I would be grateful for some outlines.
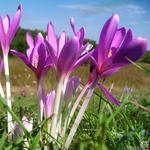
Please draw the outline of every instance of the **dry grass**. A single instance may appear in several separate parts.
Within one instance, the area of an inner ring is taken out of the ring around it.
[[[113,83],[114,85],[114,92],[120,92],[125,88],[123,87],[127,86],[131,88],[137,93],[149,93],[150,89],[150,75],[146,74],[134,66],[132,65],[122,69],[117,73],[107,79],[104,84],[108,87]],[[24,90],[26,90],[29,95],[35,95],[36,93],[36,81],[33,72],[29,69],[17,58],[11,58],[9,59],[11,78],[11,82],[12,90],[13,94],[19,94]],[[84,84],[88,77],[89,66],[85,65],[81,67],[74,72],[73,75],[79,75],[81,78]],[[49,72],[47,82],[46,80],[46,85],[48,89],[51,88],[53,89],[55,86],[56,80],[54,76],[54,70],[53,70]],[[4,74],[2,74],[1,79],[3,86],[4,86],[5,81]],[[146,68],[150,68],[150,64],[143,64]]]

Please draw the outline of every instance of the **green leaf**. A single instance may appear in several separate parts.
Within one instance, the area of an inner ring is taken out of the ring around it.
[[[0,142],[0,150],[2,150],[3,147],[4,149],[4,145],[7,138],[7,135],[5,131],[4,131],[1,137]]]
[[[30,148],[33,149],[37,149],[38,144],[39,146],[40,136],[40,131],[41,133],[40,129],[39,131],[35,137],[33,138],[33,142]]]

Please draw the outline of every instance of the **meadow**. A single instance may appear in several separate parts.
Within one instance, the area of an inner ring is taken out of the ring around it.
[[[70,148],[74,150],[78,149],[81,150],[97,150],[101,149],[122,150],[138,150],[136,149],[148,150],[149,146],[150,136],[150,114],[150,75],[145,73],[134,65],[129,66],[124,68],[111,77],[107,79],[104,83],[107,87],[112,87],[111,92],[122,102],[122,106],[116,107],[106,101],[102,96],[99,90],[96,91],[92,98],[88,108],[80,125],[78,129],[75,137]],[[38,103],[36,99],[36,81],[33,74],[19,59],[12,57],[9,62],[10,66],[12,94],[13,96],[13,109],[16,114],[21,117],[25,115],[29,118],[34,117],[34,123],[38,122],[37,121],[37,107]],[[80,86],[84,85],[86,80],[88,77],[88,64],[86,64],[77,69],[73,74],[74,76],[79,75],[82,79]],[[5,141],[0,140],[0,144],[7,149],[18,149],[21,147],[23,140],[16,141],[10,145],[10,144]],[[55,84],[56,80],[54,76],[54,70],[51,70],[48,74],[46,84],[47,89],[51,89],[55,88]],[[0,120],[0,133],[1,139],[6,138],[1,135],[5,131],[6,117],[6,113],[3,111],[1,111]],[[150,64],[141,63],[145,68],[150,68]],[[125,88],[126,87],[130,88],[132,92],[126,93]],[[1,80],[4,86],[4,76],[2,73]],[[40,143],[38,143],[36,149],[40,149]],[[36,133],[37,128],[36,125],[33,134]],[[48,146],[53,149],[52,145]]]

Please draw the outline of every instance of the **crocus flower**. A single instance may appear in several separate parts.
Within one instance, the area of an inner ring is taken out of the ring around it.
[[[26,41],[28,45],[28,49],[26,51],[26,55],[25,55],[22,53],[15,50],[11,50],[11,53],[16,56],[20,58],[35,74],[37,78],[37,80],[40,80],[41,76],[46,74],[48,70],[52,65],[51,59],[50,58],[47,53],[47,48],[45,44],[44,39],[41,33],[38,33],[34,41],[32,37],[29,32],[28,34],[27,32],[26,37]]]
[[[33,128],[33,118],[29,119],[31,120],[29,121],[26,116],[23,116],[22,121],[24,126],[28,132],[31,132]]]
[[[65,92],[64,97],[64,99],[67,105],[68,105],[72,97],[76,92],[77,88],[79,85],[79,78],[77,77],[73,77],[69,78],[69,79],[67,83]],[[45,95],[43,92],[43,102],[44,114],[46,118],[52,117],[51,116],[53,112],[54,103],[55,97],[55,92],[54,90],[52,91],[45,97]]]
[[[19,123],[14,122],[12,130],[13,139],[17,139],[18,137],[23,135],[23,131],[19,125],[17,124]],[[33,128],[33,118],[30,119],[30,122],[25,115],[24,117],[23,115],[22,122],[25,128],[28,132],[31,132]]]
[[[39,101],[39,124],[42,120],[43,116],[43,105],[42,96],[42,92],[44,89],[44,83],[46,74],[49,68],[53,67],[51,66],[53,65],[49,56],[47,53],[47,49],[44,38],[43,37],[41,33],[38,33],[34,41],[32,37],[29,32],[28,34],[27,32],[26,36],[26,40],[28,45],[28,49],[26,51],[26,55],[25,55],[22,53],[15,50],[11,50],[11,53],[16,56],[20,58],[30,69],[34,72],[37,79],[38,88],[37,93]]]
[[[73,125],[71,129],[65,144],[65,147],[68,149],[75,134],[85,111],[90,101],[92,95],[96,86],[97,84],[101,90],[107,98],[109,100],[113,103],[117,105],[121,104],[120,103],[117,99],[113,97],[109,91],[99,82],[99,79],[102,80],[107,77],[118,71],[121,68],[129,64],[130,64],[131,61],[135,61],[142,57],[147,47],[147,40],[143,38],[133,38],[131,29],[126,32],[126,30],[123,26],[123,28],[118,28],[119,17],[118,15],[114,15],[108,19],[103,27],[102,31],[101,31],[98,45],[91,56],[92,61],[91,62],[90,75],[86,85],[83,89],[71,111],[71,118],[74,113],[81,98],[87,89],[88,88],[89,88],[88,92],[85,98]]]
[[[44,114],[46,118],[52,117],[51,116],[53,112],[53,110],[55,95],[55,91],[54,90],[52,91],[43,99],[43,102]]]
[[[72,98],[75,94],[79,85],[80,82],[78,77],[73,77],[69,78],[69,79],[67,83],[65,92],[64,97],[64,99],[67,105],[68,105]]]
[[[132,93],[133,89],[127,86],[125,86],[123,92],[127,95],[128,95]]]
[[[11,23],[10,18],[7,14],[4,18],[3,20],[0,16],[0,40],[1,48],[3,52],[3,54],[7,55],[8,54],[11,42],[13,39],[17,31],[17,30],[19,27],[20,20],[22,12],[22,5],[19,5],[19,6],[15,15]]]
[[[76,31],[75,24],[74,25],[74,20],[72,17],[70,20],[70,24],[73,32],[75,36],[76,35],[79,39],[80,47],[81,47],[85,46],[83,44],[84,40],[85,30],[82,26],[79,30],[80,31]]]
[[[47,29],[48,34],[47,39],[47,44],[49,48],[49,53],[53,62],[55,68],[57,72],[57,75],[58,79],[62,77],[62,76],[65,77],[69,76],[72,71],[73,71],[82,64],[89,58],[89,55],[87,53],[83,55],[84,50],[89,46],[87,45],[83,46],[84,36],[84,31],[83,27],[82,30],[78,32],[78,34],[74,33],[76,34],[70,39],[68,39],[66,33],[62,31],[59,37],[60,38],[57,38],[52,23],[49,23]]]
[[[93,83],[93,81],[98,78],[103,79],[111,75],[116,72],[121,68],[131,63],[131,61],[135,61],[142,57],[147,47],[147,40],[141,37],[135,38],[134,38],[131,30],[126,31],[125,27],[119,28],[118,29],[119,16],[117,15],[112,15],[106,22],[100,34],[99,42],[97,47],[94,51],[92,56],[91,57],[92,59],[90,73],[90,79]],[[118,105],[120,104],[99,81],[98,85],[101,90],[108,99],[109,100],[115,104]]]

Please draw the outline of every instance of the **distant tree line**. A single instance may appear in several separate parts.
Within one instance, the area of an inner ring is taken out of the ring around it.
[[[46,36],[46,32],[40,30],[34,29],[36,30],[27,29],[19,28],[19,29],[16,34],[14,40],[13,40],[11,45],[11,49],[15,49],[24,53],[25,53],[25,51],[27,48],[26,37],[26,33],[29,32],[30,32],[33,37],[35,37],[38,32],[41,32],[44,37]],[[85,43],[91,43],[95,48],[96,46],[96,41],[89,39],[85,39]]]
[[[14,40],[13,40],[11,45],[11,49],[15,49],[24,53],[25,53],[25,51],[27,48],[26,38],[24,37],[26,37],[26,33],[29,32],[30,32],[33,37],[35,37],[38,32],[41,32],[45,38],[46,34],[46,32],[43,32],[45,31],[34,29],[36,30],[27,29],[19,28],[19,29],[16,34]],[[140,61],[147,63],[150,63],[150,51],[147,51]],[[90,43],[93,45],[94,49],[97,45],[96,41],[89,39],[85,39],[84,43]]]

